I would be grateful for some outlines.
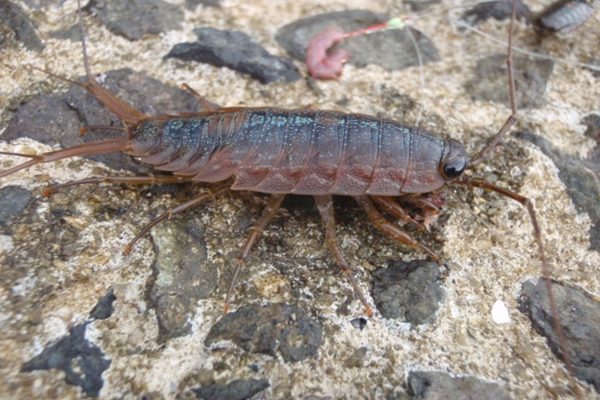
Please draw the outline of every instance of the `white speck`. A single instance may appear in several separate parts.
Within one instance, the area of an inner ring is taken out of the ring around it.
[[[498,324],[505,324],[511,322],[510,317],[508,311],[503,301],[497,300],[493,305],[491,313],[493,321]]]
[[[6,235],[0,235],[0,253],[7,253],[13,249],[14,248],[13,241],[11,237]]]

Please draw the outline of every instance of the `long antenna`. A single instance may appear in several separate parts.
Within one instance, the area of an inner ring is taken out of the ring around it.
[[[469,162],[468,168],[471,169],[491,156],[491,152],[510,130],[517,120],[517,114],[518,112],[516,103],[514,74],[512,57],[513,53],[512,49],[514,30],[514,22],[516,18],[516,0],[513,0],[511,18],[509,30],[507,58],[506,62],[507,64],[509,79],[510,97],[512,113],[506,121],[498,133],[491,138],[488,143],[483,149],[473,156]]]
[[[89,65],[89,61],[87,51],[86,44],[85,31],[83,21],[81,6],[81,0],[78,0],[78,17],[81,36],[82,43],[82,47],[86,76],[89,82],[91,79],[91,74]]]

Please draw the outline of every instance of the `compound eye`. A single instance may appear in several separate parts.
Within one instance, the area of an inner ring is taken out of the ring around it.
[[[467,165],[467,160],[463,158],[459,158],[452,161],[443,166],[443,171],[448,179],[454,179],[460,176],[464,171]]]

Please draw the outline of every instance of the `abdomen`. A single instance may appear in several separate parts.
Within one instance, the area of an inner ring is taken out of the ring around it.
[[[410,192],[428,192],[442,185],[443,180],[437,178],[437,168],[443,153],[444,141],[431,133],[402,125],[394,121],[357,114],[349,114],[333,111],[305,110],[291,110],[272,108],[250,108],[202,113],[194,116],[150,119],[135,127],[132,134],[133,149],[131,154],[161,170],[171,171],[178,175],[193,176],[192,180],[202,182],[217,182],[236,176],[232,189],[273,193],[361,195],[397,195]]]

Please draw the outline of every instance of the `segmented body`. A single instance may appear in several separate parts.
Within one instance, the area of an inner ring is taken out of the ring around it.
[[[559,0],[546,8],[537,16],[534,22],[534,26],[536,31],[540,36],[545,37],[557,32],[562,33],[568,33],[576,29],[583,24],[592,16],[595,11],[593,3],[598,0]]]
[[[234,190],[249,190],[268,193],[286,193],[312,195],[332,194],[357,196],[366,194],[371,195],[396,196],[401,194],[430,192],[441,187],[446,181],[440,170],[448,161],[457,157],[467,158],[463,145],[453,140],[443,140],[431,133],[414,127],[404,126],[395,121],[358,114],[349,114],[335,111],[291,110],[266,107],[207,112],[187,117],[165,120],[160,118],[144,120],[130,130],[132,142],[130,154],[161,170],[172,171],[179,175],[192,176],[192,180],[202,182],[218,182],[235,175]]]

